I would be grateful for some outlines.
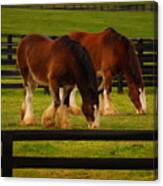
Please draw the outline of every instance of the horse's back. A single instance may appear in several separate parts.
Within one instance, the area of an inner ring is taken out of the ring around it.
[[[70,37],[78,41],[88,50],[93,62],[96,71],[101,70],[103,69],[104,71],[108,69],[110,69],[114,75],[115,74],[119,72],[125,64],[127,60],[125,60],[130,48],[133,48],[130,40],[116,31],[112,28],[107,28],[107,29],[101,32],[97,32],[93,33],[89,32],[74,32],[70,33]]]
[[[45,50],[48,46],[49,45],[51,44],[52,40],[44,36],[37,34],[33,34],[26,36],[22,39],[17,48],[18,53],[20,49],[23,48],[27,51],[27,50],[31,51],[35,49],[36,47],[38,52],[39,52],[38,50],[40,49]]]

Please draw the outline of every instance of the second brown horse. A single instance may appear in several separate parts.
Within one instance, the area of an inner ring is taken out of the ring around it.
[[[102,115],[116,114],[117,112],[113,106],[111,100],[111,96],[110,92],[112,84],[112,80],[119,72],[123,73],[126,80],[128,84],[129,90],[129,96],[135,107],[138,114],[142,114],[146,113],[146,102],[144,86],[143,82],[142,73],[140,66],[140,64],[133,45],[131,41],[126,37],[111,28],[108,28],[103,31],[94,33],[84,32],[73,32],[69,34],[71,38],[75,40],[80,42],[82,46],[84,46],[88,51],[91,57],[97,76],[99,75],[103,77],[103,93],[100,100],[100,111]],[[73,110],[77,110],[75,105],[73,96],[71,96],[70,104]]]

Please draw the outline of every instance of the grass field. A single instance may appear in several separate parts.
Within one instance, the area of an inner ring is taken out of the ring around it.
[[[61,141],[47,141],[43,142],[18,142],[14,143],[14,155],[19,156],[27,156],[66,157],[120,157],[147,158],[154,157],[154,142],[144,142],[140,141],[136,142],[116,142],[112,141],[108,142],[87,142],[83,141],[79,142]],[[135,113],[134,108],[127,96],[127,89],[124,94],[117,94],[115,89],[113,92],[113,102],[120,112],[121,114],[117,116],[109,116],[101,117],[100,121],[101,125],[100,129],[123,130],[132,129],[138,130],[145,129],[147,130],[155,128],[154,111],[154,98],[153,89],[147,89],[147,93],[148,115],[138,116]],[[40,118],[42,113],[51,101],[51,97],[47,95],[44,95],[41,89],[37,90],[34,97],[34,111],[36,115],[38,123],[36,126],[30,127],[21,127],[19,124],[19,119],[20,107],[23,97],[23,90],[6,90],[2,90],[2,129],[14,130],[15,129],[21,130],[22,129],[40,129],[44,130],[44,128],[40,123]],[[107,170],[100,171],[96,170],[71,170],[47,169],[25,170],[14,170],[14,176],[31,177],[48,177],[71,178],[80,178],[103,179],[127,179],[150,180],[154,179],[154,171],[134,171],[129,170],[125,171]],[[71,127],[73,129],[86,129],[87,125],[84,116],[76,116],[70,115]],[[81,100],[78,93],[76,96],[79,105],[81,104]]]
[[[144,38],[152,38],[154,34],[153,25],[154,16],[152,12],[106,12],[88,11],[80,12],[82,11],[48,10],[35,10],[29,9],[3,8],[2,6],[2,33],[10,33],[27,34],[31,33],[36,32],[49,35],[57,35],[66,34],[72,31],[100,31],[108,27],[112,27],[129,37],[133,38],[137,37]]]
[[[154,33],[153,28],[153,19],[154,17],[152,12],[107,12],[87,11],[81,12],[83,11],[44,10],[2,8],[2,33],[8,33],[27,34],[36,32],[48,35],[58,35],[65,34],[72,31],[100,31],[108,27],[112,27],[129,37],[134,38],[153,38]],[[154,143],[150,142],[112,142],[114,141],[106,142],[87,142],[83,141],[79,142],[59,141],[51,142],[53,141],[45,142],[18,142],[14,143],[14,155],[19,156],[45,156],[52,157],[56,156],[75,157],[139,157],[154,157]],[[146,130],[155,128],[154,109],[154,88],[146,88],[147,97],[148,115],[136,116],[134,108],[127,95],[127,90],[126,88],[124,94],[117,94],[115,89],[113,89],[113,100],[114,104],[118,109],[121,114],[117,116],[101,117],[101,129],[121,130],[125,130],[129,129],[134,130]],[[115,170],[86,170],[46,169],[16,169],[14,172],[14,176],[27,177],[42,177],[65,178],[79,178],[102,179],[119,179],[154,180],[154,171],[135,171],[127,170],[123,171]],[[38,124],[33,127],[21,127],[19,124],[19,119],[20,107],[23,97],[23,90],[19,89],[15,90],[11,89],[1,89],[2,97],[2,117],[2,129],[12,130],[17,129],[19,130],[24,129],[45,129],[40,123],[40,118],[42,113],[46,108],[50,102],[51,98],[47,95],[44,95],[42,90],[37,90],[34,99],[34,111],[38,120]],[[87,129],[87,124],[83,116],[76,116],[70,115],[71,127],[73,129]],[[21,81],[16,79],[9,80],[3,79],[2,82],[11,82]],[[15,67],[3,66],[2,69],[12,69]],[[77,97],[78,103],[81,104],[81,100],[78,94]]]

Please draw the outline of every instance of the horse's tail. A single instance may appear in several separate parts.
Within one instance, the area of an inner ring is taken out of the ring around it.
[[[24,54],[23,46],[22,42],[23,44],[22,39],[18,44],[16,50],[16,69],[19,69],[20,71],[21,67],[22,57],[24,60],[25,55]]]
[[[18,57],[19,45],[19,43],[16,49],[16,69],[20,69],[20,67]]]
[[[97,85],[96,74],[90,57],[87,51],[84,47],[82,47],[80,43],[74,40],[73,40],[68,36],[62,36],[63,40],[67,47],[69,48],[76,60],[75,61],[77,62],[75,62],[79,67],[80,71],[82,71],[82,79],[85,79],[87,84],[89,88],[90,89],[91,89],[95,96],[96,94],[97,96]]]
[[[127,65],[129,68],[130,76],[131,74],[132,78],[137,86],[143,89],[144,87],[143,79],[142,75],[142,71],[140,63],[138,57],[136,53],[135,48],[132,42],[126,38],[124,39],[127,40],[127,54],[126,59],[127,57],[126,61]]]
[[[26,40],[27,36],[23,38],[19,43],[16,50],[16,67],[19,71],[23,78],[24,82],[24,86],[27,86],[28,77],[29,73],[29,68],[27,64],[26,49]]]

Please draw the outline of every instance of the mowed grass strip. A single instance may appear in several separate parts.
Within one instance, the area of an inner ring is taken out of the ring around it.
[[[79,169],[76,170],[72,169],[15,169],[13,172],[14,177],[41,178],[53,178],[72,179],[92,179],[115,180],[138,180],[147,181],[156,179],[156,172],[158,171],[148,170],[95,170],[89,169],[91,170]]]
[[[134,141],[101,141],[39,141],[31,141],[29,142],[14,142],[14,156],[37,157],[74,157],[105,158],[111,157],[113,158],[117,158],[121,157],[126,158],[150,158],[154,157],[154,153],[153,151],[154,147],[154,143],[152,142]]]
[[[92,32],[101,31],[108,27],[112,27],[121,33],[129,37],[134,38],[138,37],[141,38],[153,38],[154,34],[154,16],[153,12],[146,11],[134,12],[120,12],[122,11],[114,12],[80,11],[67,10],[69,11],[63,10],[41,10],[14,8],[4,8],[2,5],[2,33],[8,33],[15,34],[13,33],[22,34],[27,34],[35,32],[38,33],[50,35],[63,35],[73,31],[88,31]]]
[[[155,115],[154,111],[155,107],[154,100],[155,102],[154,89],[152,88],[146,88],[148,113],[145,115],[139,115],[135,114],[135,109],[132,103],[129,98],[127,89],[125,89],[123,94],[117,94],[116,89],[117,88],[113,88],[112,98],[115,106],[121,114],[113,116],[102,116],[100,120],[101,125],[101,129],[122,130],[128,129],[139,130],[151,130],[155,128],[155,119],[154,115]],[[20,110],[22,102],[24,98],[24,89],[2,89],[2,129],[11,129],[9,130],[16,129],[44,129],[40,122],[41,120],[41,116],[44,111],[49,105],[51,102],[51,96],[43,94],[43,89],[39,89],[35,92],[33,100],[34,106],[34,112],[36,116],[37,120],[37,125],[32,127],[23,127],[19,125],[20,115]],[[75,129],[88,129],[87,123],[83,115],[76,116],[72,115],[69,115],[70,120],[71,124],[70,128]],[[76,98],[79,105],[81,105],[81,98],[78,92]]]

